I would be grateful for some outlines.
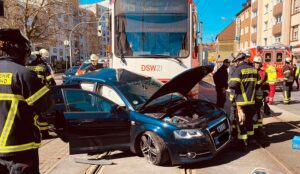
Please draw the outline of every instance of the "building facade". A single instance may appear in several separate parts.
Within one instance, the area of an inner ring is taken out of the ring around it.
[[[290,44],[293,48],[293,53],[295,57],[298,61],[300,64],[300,34],[299,36],[300,30],[300,0],[292,0],[291,17],[290,35]]]
[[[251,4],[249,0],[248,2],[244,4],[242,9],[236,16],[236,40],[239,41],[237,47],[235,47],[239,50],[243,50],[249,48],[251,44]]]
[[[218,35],[216,38],[216,47],[217,61],[221,61],[227,58],[231,57],[231,56],[237,49],[235,34],[236,34],[236,21],[234,21],[229,25],[220,33]]]

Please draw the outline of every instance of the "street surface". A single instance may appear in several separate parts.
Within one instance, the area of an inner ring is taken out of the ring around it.
[[[68,145],[59,138],[55,138],[47,140],[43,140],[40,150],[40,170],[41,174],[81,174],[85,173],[92,174],[136,174],[160,174],[164,173],[185,174],[198,174],[202,173],[211,174],[219,173],[226,174],[231,174],[235,173],[244,174],[250,174],[254,169],[259,168],[265,169],[271,174],[300,173],[300,151],[292,150],[291,138],[296,135],[300,135],[300,116],[299,112],[300,102],[300,91],[293,91],[292,96],[293,103],[287,106],[282,104],[282,96],[281,92],[276,92],[275,101],[275,105],[271,106],[272,110],[272,116],[264,118],[264,122],[265,130],[268,136],[259,141],[251,150],[249,153],[241,152],[235,149],[234,146],[230,146],[218,155],[215,159],[190,165],[172,167],[170,166],[159,167],[148,164],[144,158],[136,156],[128,152],[111,152],[102,156],[102,158],[98,156],[76,155],[69,156]],[[214,86],[211,84],[211,77],[203,79],[207,82],[200,82],[200,98],[211,102],[215,102],[216,98]],[[76,158],[83,159],[106,159],[113,162],[113,165],[102,165],[104,166],[75,163]],[[57,84],[61,83],[59,74],[56,78]],[[228,109],[230,103],[226,102],[226,108]]]

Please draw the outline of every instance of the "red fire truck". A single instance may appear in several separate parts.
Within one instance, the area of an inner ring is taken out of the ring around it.
[[[267,66],[268,65],[272,65],[276,68],[277,72],[277,80],[278,82],[282,81],[284,77],[283,72],[283,68],[285,64],[285,58],[287,57],[291,57],[292,55],[292,47],[279,44],[273,44],[275,45],[267,46],[261,46],[263,47],[258,46],[255,48],[250,48],[249,50],[251,55],[251,59],[252,61],[255,56],[261,56],[263,60],[263,65],[266,70]]]

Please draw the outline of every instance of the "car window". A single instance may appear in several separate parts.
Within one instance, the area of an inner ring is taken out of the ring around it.
[[[283,53],[277,53],[276,56],[276,62],[282,62],[283,58],[282,54],[283,56]]]
[[[265,62],[271,62],[272,56],[271,58],[271,53],[265,53]]]
[[[99,92],[100,96],[102,96],[112,101],[120,106],[125,106],[125,104],[121,98],[120,97],[115,90],[107,86],[103,85],[102,87],[101,85]]]
[[[92,92],[94,91],[95,83],[89,82],[82,82],[80,83],[81,89]]]
[[[79,90],[74,90],[66,89],[65,91],[64,89],[65,104],[67,105],[68,111],[73,112],[110,112],[112,108],[115,104],[112,102],[94,93],[92,93],[87,91]]]

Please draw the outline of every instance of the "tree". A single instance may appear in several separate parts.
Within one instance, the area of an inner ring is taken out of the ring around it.
[[[49,42],[53,42],[56,36],[60,29],[59,20],[58,16],[62,14],[66,14],[66,13],[70,14],[70,4],[71,6],[70,0],[10,0],[6,0],[4,3],[4,8],[5,14],[4,18],[0,19],[1,24],[0,25],[3,28],[18,28],[25,33],[29,40],[33,42],[43,42],[41,43]]]

